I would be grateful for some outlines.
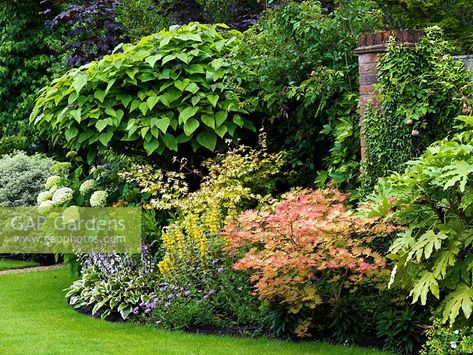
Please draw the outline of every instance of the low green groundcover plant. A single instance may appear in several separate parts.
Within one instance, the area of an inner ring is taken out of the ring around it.
[[[437,354],[469,354],[473,353],[473,330],[471,326],[461,325],[463,326],[452,326],[446,327],[440,319],[434,317],[433,321],[433,325],[428,328],[426,332],[427,334],[427,340],[422,349],[421,353],[422,355]]]
[[[241,129],[256,129],[248,118],[248,114],[252,107],[245,107],[246,93],[238,84],[238,75],[226,57],[238,41],[239,32],[222,32],[223,25],[209,26],[193,23],[185,26],[175,26],[166,31],[144,38],[136,45],[125,45],[100,61],[72,70],[43,90],[31,115],[31,121],[41,134],[49,136],[53,142],[72,149],[88,148],[89,158],[93,158],[96,150],[102,151],[108,146],[119,148],[124,145],[146,151],[148,155],[155,153],[162,154],[167,151],[178,151],[179,145],[188,144],[195,150],[203,147],[212,151],[227,138],[236,138]]]

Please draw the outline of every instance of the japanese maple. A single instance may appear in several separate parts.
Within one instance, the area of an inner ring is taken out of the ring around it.
[[[375,219],[358,217],[346,207],[345,202],[349,196],[333,189],[321,190],[306,190],[287,194],[284,201],[275,207],[274,212],[248,210],[226,228],[224,235],[228,240],[227,252],[237,254],[243,252],[244,256],[234,265],[235,269],[250,271],[255,290],[259,297],[272,303],[285,304],[289,313],[300,315],[300,321],[296,334],[303,335],[307,332],[310,319],[305,314],[323,302],[337,301],[341,297],[344,288],[363,279],[366,275],[381,269],[385,266],[385,258],[367,246],[374,236],[390,234],[392,227],[380,223]],[[331,290],[329,297],[319,290],[323,286],[328,284]]]

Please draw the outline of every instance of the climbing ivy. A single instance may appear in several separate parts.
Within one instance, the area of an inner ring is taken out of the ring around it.
[[[382,56],[378,65],[378,84],[376,89],[379,94],[380,108],[368,111],[365,117],[366,151],[363,180],[364,189],[369,191],[379,178],[387,175],[393,171],[401,172],[404,168],[404,163],[422,153],[429,144],[446,136],[454,125],[454,118],[461,113],[464,106],[468,106],[468,98],[473,97],[470,76],[462,64],[449,55],[445,55],[448,51],[448,44],[443,39],[441,29],[431,27],[413,50],[391,40],[386,54]]]

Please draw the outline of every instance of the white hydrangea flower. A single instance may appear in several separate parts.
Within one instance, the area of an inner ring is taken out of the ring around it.
[[[37,197],[37,201],[38,205],[39,205],[44,202],[52,199],[53,196],[53,192],[49,191],[45,191],[40,193],[39,194]]]
[[[50,200],[46,200],[48,201],[44,201],[39,204],[39,208],[50,208],[54,206],[53,202]]]
[[[82,194],[86,194],[93,191],[96,185],[96,181],[92,179],[91,180],[87,180],[82,183],[79,189],[80,193]]]
[[[71,201],[73,197],[73,190],[67,187],[63,187],[56,190],[53,195],[52,200],[53,204],[57,206],[63,205]]]
[[[456,349],[457,347],[457,343],[455,341],[451,341],[450,343],[450,347],[453,349]]]
[[[48,190],[54,187],[58,187],[58,186],[61,182],[61,177],[57,175],[52,175],[54,176],[49,177],[46,182],[45,187]]]
[[[90,199],[90,205],[93,207],[105,207],[107,202],[108,194],[106,191],[98,190],[100,191],[95,191],[92,195]]]
[[[62,219],[65,224],[72,223],[76,221],[80,220],[80,215],[79,208],[76,206],[72,206],[65,209],[62,214]]]

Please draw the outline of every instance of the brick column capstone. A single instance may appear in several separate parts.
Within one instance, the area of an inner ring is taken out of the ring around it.
[[[361,157],[363,161],[366,156],[366,137],[364,131],[364,118],[369,102],[375,108],[380,105],[376,97],[377,96],[374,85],[378,82],[377,67],[379,55],[387,50],[388,43],[391,36],[394,36],[397,42],[403,43],[406,47],[414,47],[424,33],[422,30],[401,30],[399,31],[388,31],[372,33],[364,33],[360,35],[358,46],[353,52],[358,56],[359,65],[360,121],[360,131]]]

